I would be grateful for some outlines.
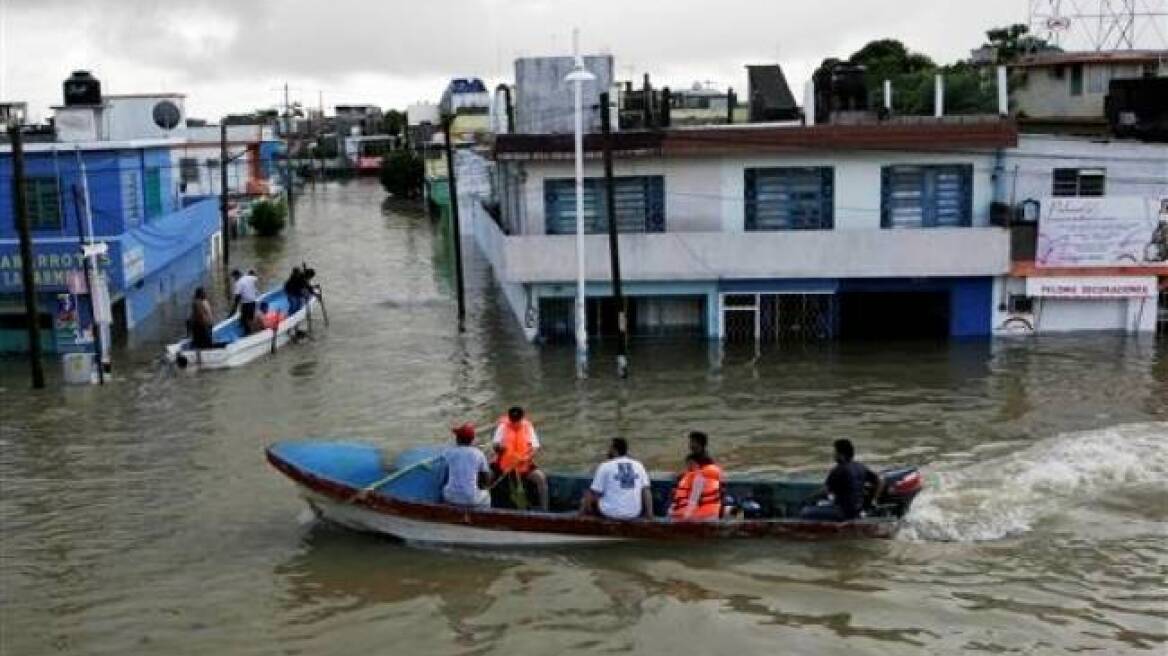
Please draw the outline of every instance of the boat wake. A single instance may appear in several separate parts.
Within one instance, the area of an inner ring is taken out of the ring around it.
[[[907,540],[965,542],[995,540],[1027,533],[1038,521],[1063,511],[1084,506],[1126,490],[1164,484],[1168,477],[1168,422],[1132,424],[1062,435],[1040,441],[1022,450],[986,461],[959,467],[940,465],[926,469],[926,485],[914,502],[899,536]]]

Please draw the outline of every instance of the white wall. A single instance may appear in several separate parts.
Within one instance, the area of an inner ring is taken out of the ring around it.
[[[989,205],[993,194],[992,174],[995,157],[991,154],[949,154],[886,152],[882,151],[796,155],[775,155],[752,157],[691,157],[624,159],[614,161],[614,176],[664,175],[666,230],[670,232],[745,232],[745,172],[746,168],[825,166],[834,167],[835,230],[880,229],[881,187],[882,166],[901,164],[972,164],[974,168],[973,183],[973,226],[988,226]],[[523,163],[526,176],[524,194],[525,204],[523,234],[545,234],[544,181],[549,178],[575,178],[572,160],[547,160]],[[585,177],[599,177],[604,174],[600,160],[590,160],[585,163]]]
[[[1007,199],[1012,198],[1017,202],[1028,199],[1039,199],[1051,196],[1054,168],[1101,168],[1106,171],[1105,192],[1107,196],[1126,196],[1159,197],[1168,196],[1168,147],[1162,144],[1153,144],[1122,140],[1109,140],[1062,136],[1025,134],[1020,136],[1018,147],[1007,151],[1004,159]]]
[[[1109,331],[1133,333],[1155,333],[1158,313],[1158,297],[1127,299],[1076,299],[1034,298],[1032,313],[1012,315],[1005,311],[1009,295],[1026,295],[1026,282],[1024,278],[1012,278],[1002,276],[995,281],[994,296],[993,332],[998,335],[1015,334],[1045,334],[1087,331]]]

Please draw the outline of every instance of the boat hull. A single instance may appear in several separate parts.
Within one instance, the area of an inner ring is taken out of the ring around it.
[[[289,445],[277,444],[267,450],[268,462],[295,482],[306,500],[320,518],[352,529],[388,535],[414,543],[482,547],[564,546],[636,540],[669,541],[698,541],[771,538],[776,539],[888,538],[894,536],[900,521],[894,517],[866,518],[843,522],[808,521],[799,519],[735,519],[699,522],[677,522],[666,519],[616,521],[598,517],[583,517],[574,512],[542,513],[493,508],[487,509],[454,506],[437,501],[435,479],[440,480],[440,472],[421,469],[371,493],[360,494],[365,486],[383,476],[386,470],[378,468],[379,455],[373,447],[350,447],[340,444],[325,444],[314,454],[310,443]],[[340,476],[336,472],[347,467],[350,475]],[[306,451],[312,455],[298,457]]]
[[[188,338],[167,346],[165,354],[166,360],[189,370],[234,368],[245,365],[288,344],[299,329],[308,322],[311,311],[318,303],[314,296],[303,307],[283,320],[277,330],[267,329],[235,339],[218,348],[206,349],[193,349]],[[238,312],[214,327],[213,335],[238,329],[239,317]],[[260,300],[277,303],[277,307],[285,307],[282,291],[273,291],[262,296]]]

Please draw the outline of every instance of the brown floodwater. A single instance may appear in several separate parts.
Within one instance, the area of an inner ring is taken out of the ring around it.
[[[238,370],[190,374],[159,364],[160,347],[181,332],[184,303],[165,310],[159,328],[118,347],[116,382],[100,387],[30,390],[23,360],[0,361],[0,654],[532,654],[665,653],[1165,653],[1168,637],[1168,342],[1104,335],[965,342],[889,342],[765,349],[735,348],[686,341],[634,343],[631,379],[617,380],[611,350],[598,349],[588,379],[576,380],[572,346],[541,348],[525,343],[480,257],[468,255],[469,310],[466,333],[457,331],[446,234],[415,208],[387,206],[376,183],[360,181],[306,188],[289,234],[272,242],[244,239],[233,250],[234,265],[253,266],[270,282],[304,259],[320,272],[331,325],[314,324],[314,339]],[[929,484],[896,540],[811,543],[648,544],[551,551],[497,552],[421,549],[324,525],[311,518],[289,482],[265,464],[262,449],[280,438],[336,437],[369,441],[392,449],[443,441],[446,427],[459,420],[487,421],[514,402],[528,406],[541,432],[546,468],[586,469],[597,461],[609,436],[624,435],[651,470],[677,467],[687,429],[704,428],[726,469],[772,475],[820,474],[829,464],[831,439],[850,436],[868,464],[922,464]]]

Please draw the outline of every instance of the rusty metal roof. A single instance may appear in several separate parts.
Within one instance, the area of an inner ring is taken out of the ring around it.
[[[1016,146],[1018,139],[1017,125],[1012,119],[953,120],[959,117],[940,119],[922,117],[920,121],[845,125],[796,126],[759,124],[672,129],[656,131],[626,131],[613,134],[613,152],[616,157],[746,154],[798,151],[904,150],[909,151],[951,150],[955,148],[992,149]],[[573,135],[504,134],[496,136],[495,155],[500,160],[556,159],[570,157],[574,150]],[[584,148],[590,156],[599,154],[602,144],[600,134],[585,135]]]
[[[1168,60],[1168,50],[1119,50],[1113,51],[1046,52],[1023,56],[1010,66],[1024,68],[1031,67],[1045,67],[1074,64],[1102,64],[1147,63]]]

